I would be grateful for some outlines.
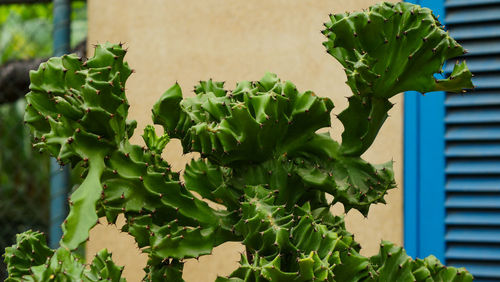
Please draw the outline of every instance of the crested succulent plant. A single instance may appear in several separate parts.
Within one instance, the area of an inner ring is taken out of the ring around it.
[[[64,233],[59,250],[48,249],[39,233],[29,232],[19,236],[17,245],[7,250],[5,257],[13,282],[23,278],[34,280],[66,275],[89,281],[100,279],[120,280],[121,269],[112,263],[106,250],[100,253],[89,269],[84,269],[71,252],[87,239],[89,231],[104,215],[113,224],[121,213],[127,220],[122,230],[133,236],[138,245],[149,257],[144,281],[182,281],[183,260],[209,254],[214,247],[229,241],[240,241],[247,247],[239,268],[228,277],[219,277],[217,281],[460,281],[471,281],[472,277],[466,270],[443,266],[435,257],[412,260],[403,249],[385,241],[380,244],[380,253],[370,258],[360,255],[361,247],[345,227],[342,215],[331,215],[330,205],[341,202],[347,212],[354,208],[367,217],[371,204],[384,203],[384,195],[395,186],[391,162],[374,166],[360,157],[371,145],[392,106],[388,99],[401,91],[414,90],[422,93],[440,90],[459,91],[473,87],[470,81],[471,75],[464,63],[458,64],[449,78],[435,79],[445,61],[465,52],[444,30],[430,10],[407,3],[383,3],[371,7],[368,11],[349,14],[331,15],[324,31],[327,51],[344,66],[353,95],[349,99],[349,107],[338,116],[344,126],[341,143],[336,142],[327,134],[319,134],[316,130],[330,126],[331,100],[319,97],[312,91],[301,92],[290,82],[284,82],[270,72],[258,81],[242,81],[232,90],[225,90],[223,82],[201,81],[195,88],[196,97],[183,98],[180,86],[176,84],[166,91],[153,108],[153,122],[164,127],[164,135],[158,136],[152,126],[146,127],[143,136],[146,148],[129,143],[136,124],[127,120],[128,105],[124,91],[127,78],[132,72],[124,60],[126,50],[120,45],[106,44],[97,46],[94,57],[85,62],[73,55],[52,58],[32,74],[25,120],[33,130],[35,148],[48,152],[64,164],[71,164],[83,179],[69,200],[70,212],[63,226]],[[179,173],[173,172],[160,154],[171,138],[180,139],[184,152],[199,152],[202,156],[186,165],[182,183]],[[224,208],[215,208],[206,202],[218,203]]]

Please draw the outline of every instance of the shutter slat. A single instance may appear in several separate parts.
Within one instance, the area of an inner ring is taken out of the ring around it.
[[[482,22],[495,21],[500,20],[500,6],[490,5],[492,6],[480,6],[471,8],[463,9],[453,9],[447,13],[445,21],[447,25],[456,24],[475,23]]]
[[[486,73],[488,74],[483,74],[473,77],[472,80],[476,88],[477,89],[481,90],[482,89],[500,88],[500,75],[495,73]]]
[[[454,26],[448,30],[450,34],[456,41],[464,40],[479,39],[496,38],[500,36],[500,23],[488,23],[490,24],[485,24],[474,26]]]
[[[461,174],[465,175],[472,174],[500,174],[500,159],[465,159],[461,158],[459,159],[449,159],[446,165],[445,170],[446,174]]]
[[[445,220],[445,223],[451,225],[460,225],[465,226],[463,225],[476,226],[480,225],[489,226],[500,226],[500,211],[490,211],[486,210],[482,211],[473,211],[467,210],[463,211],[457,210],[448,210]]]
[[[465,194],[453,195],[448,195],[445,203],[445,207],[450,208],[460,208],[464,209],[475,208],[475,209],[480,208],[500,208],[500,195],[480,194],[471,194],[463,193]]]
[[[489,56],[487,57],[477,57],[467,58],[466,61],[468,67],[472,73],[476,73],[483,72],[500,71],[500,57],[496,56]],[[447,73],[451,73],[453,70],[454,64],[446,64],[444,71]]]
[[[500,125],[494,124],[488,126],[484,125],[476,125],[475,124],[466,126],[460,125],[448,125],[446,130],[445,137],[446,141],[458,141],[477,140],[481,141],[490,140],[500,140]]]
[[[496,105],[500,106],[500,91],[476,91],[471,94],[448,94],[446,98],[445,105],[448,107],[459,107],[482,106],[487,106]]]
[[[454,259],[477,260],[500,260],[500,246],[490,245],[458,245],[450,244],[447,251],[446,251],[445,255],[447,259]]]
[[[456,176],[450,175],[452,176],[447,177],[445,188],[447,192],[500,192],[500,176],[479,176],[475,175],[471,176],[466,176],[462,175]]]
[[[500,0],[477,0],[473,1],[467,0],[452,0],[450,1],[446,1],[445,6],[447,8],[464,7],[482,5],[495,4],[499,4],[500,2]]]
[[[493,40],[481,40],[469,41],[463,42],[462,46],[467,50],[468,50],[468,54],[465,54],[466,57],[477,55],[486,55],[491,54],[493,55],[500,54],[500,40],[496,39],[491,39]]]
[[[445,155],[448,157],[500,157],[500,143],[485,143],[471,142],[469,143],[452,143],[447,145],[445,151]]]
[[[445,236],[445,240],[448,242],[474,243],[500,243],[500,228],[478,228],[456,227],[450,227]]]
[[[490,108],[486,108],[467,108],[466,109],[460,108],[453,108],[449,109],[445,119],[445,122],[449,124],[458,123],[491,123],[500,122],[500,107]]]

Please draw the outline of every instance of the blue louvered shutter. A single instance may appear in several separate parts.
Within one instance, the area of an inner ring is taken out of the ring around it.
[[[467,95],[447,93],[445,103],[445,151],[446,163],[445,206],[446,210],[445,219],[445,260],[448,265],[457,266],[465,266],[475,277],[477,281],[500,281],[500,0],[449,0],[445,1],[446,17],[444,21],[450,33],[469,53],[464,56],[470,69],[475,75],[473,81],[477,89],[471,94]],[[451,73],[452,64],[448,64],[445,72]]]

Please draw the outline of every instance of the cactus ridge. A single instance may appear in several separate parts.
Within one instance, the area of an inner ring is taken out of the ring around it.
[[[261,186],[248,186],[242,206],[242,218],[235,227],[245,238],[243,242],[247,248],[247,254],[241,254],[241,266],[228,277],[219,277],[216,281],[286,281],[287,279],[295,281],[447,281],[472,281],[472,276],[463,268],[457,269],[443,266],[434,256],[423,259],[412,260],[402,248],[386,241],[381,242],[379,254],[368,258],[359,254],[360,246],[345,229],[343,218],[329,214],[328,209],[322,208],[312,211],[308,202],[301,207],[297,206],[287,212],[285,206],[276,205],[276,193]]]
[[[70,164],[81,179],[70,199],[70,213],[63,225],[62,249],[49,250],[38,234],[27,232],[5,257],[12,277],[65,275],[93,282],[109,272],[109,279],[119,282],[121,269],[113,264],[107,252],[100,252],[89,269],[75,261],[71,252],[88,238],[89,230],[103,217],[113,224],[122,213],[127,221],[121,230],[133,236],[139,248],[149,256],[144,281],[182,281],[183,260],[210,254],[214,247],[229,241],[242,241],[248,250],[241,257],[241,266],[227,278],[220,277],[217,281],[393,281],[397,276],[409,281],[472,281],[472,276],[463,269],[445,268],[434,257],[413,260],[399,247],[384,241],[377,256],[367,257],[360,255],[361,247],[346,230],[343,217],[330,214],[331,205],[341,202],[346,212],[354,208],[366,217],[372,204],[385,203],[384,196],[395,186],[392,162],[374,166],[360,157],[372,143],[392,106],[389,98],[402,91],[458,91],[472,87],[469,70],[464,62],[457,64],[449,78],[433,80],[445,60],[463,53],[463,49],[445,33],[430,11],[408,3],[377,4],[366,12],[331,16],[325,30],[327,50],[345,67],[349,85],[355,94],[349,98],[349,107],[338,116],[344,127],[341,145],[328,135],[316,133],[319,129],[330,126],[331,99],[318,97],[311,91],[301,92],[290,82],[282,82],[275,74],[267,73],[260,81],[240,81],[232,91],[224,89],[224,82],[202,81],[194,87],[195,97],[183,98],[181,88],[177,83],[165,92],[153,108],[153,122],[164,127],[164,135],[157,135],[153,126],[147,126],[142,136],[146,146],[141,147],[128,142],[136,126],[135,121],[127,121],[128,105],[125,95],[125,82],[132,71],[123,59],[126,52],[121,45],[106,44],[96,46],[95,55],[84,63],[73,54],[51,59],[31,74],[31,83],[25,119],[35,136],[34,147],[57,157],[61,164]],[[185,166],[182,183],[180,173],[174,172],[161,155],[170,138],[180,139],[184,153],[198,152],[202,155]]]
[[[48,247],[46,243],[45,237],[42,233],[29,230],[23,233],[17,235],[16,242],[14,246],[6,248],[4,256],[4,260],[8,268],[9,276],[6,280],[7,282],[24,281],[83,281],[87,282],[96,281],[126,281],[121,276],[123,268],[114,264],[111,258],[111,254],[105,249],[98,252],[87,269],[83,260],[64,248],[53,250]]]
[[[393,3],[384,2],[370,7],[369,11],[330,15],[330,21],[326,23],[323,33],[328,39],[323,43],[329,53],[342,64],[348,79],[347,83],[354,94],[349,100],[349,107],[340,114],[339,118],[345,127],[342,137],[342,149],[346,154],[360,155],[368,149],[387,116],[387,112],[392,106],[388,99],[399,93],[412,90],[422,93],[437,91],[459,92],[473,87],[470,79],[472,75],[464,62],[456,65],[449,78],[437,79],[434,75],[441,72],[442,66],[448,59],[467,53],[443,28],[441,24],[429,9],[405,2]],[[359,117],[359,113],[365,114]]]
[[[230,136],[249,136],[246,141],[242,141],[226,153],[219,154],[217,150],[201,150],[202,156],[207,159],[207,163],[193,162],[186,167],[185,178],[187,184],[208,199],[234,208],[239,205],[237,199],[244,193],[245,185],[270,185],[280,191],[280,202],[290,206],[296,203],[304,203],[304,199],[309,199],[312,192],[306,193],[308,189],[325,192],[334,196],[334,203],[343,202],[346,211],[355,208],[366,216],[371,204],[385,203],[383,198],[387,190],[395,188],[391,162],[376,167],[367,163],[357,156],[349,156],[340,152],[338,144],[328,135],[314,133],[320,128],[320,123],[310,124],[295,121],[297,115],[287,113],[302,113],[301,120],[308,121],[306,117],[313,116],[313,110],[307,110],[310,104],[321,108],[319,115],[330,123],[329,114],[334,104],[311,95],[293,104],[289,109],[282,107],[283,119],[292,121],[288,123],[286,131],[280,131],[281,126],[271,127],[271,131],[265,127],[252,129],[245,127],[246,122],[234,122]],[[226,99],[228,91],[222,89],[223,82],[201,82],[196,89],[197,97],[182,99],[182,92],[177,84],[167,91],[155,106],[153,116],[154,121],[164,126],[166,132],[181,140],[186,153],[193,151],[193,144],[201,140],[211,148],[218,144],[217,132],[207,131],[211,138],[201,139],[199,130],[189,134],[200,124],[206,125],[206,122],[198,122],[204,118],[215,124],[220,120],[222,125],[224,121],[232,122],[234,113],[219,111],[215,114],[206,110],[201,106],[204,95]],[[250,89],[247,85],[257,85],[255,92],[259,85],[268,85],[262,90],[293,89],[293,93],[300,93],[287,81],[284,88],[275,75],[267,73],[259,82],[240,82],[232,93],[232,99],[236,100],[238,107],[251,109],[245,112],[261,113],[267,111],[267,104],[259,108],[254,104],[258,97],[244,99],[245,93],[240,89]],[[205,166],[213,166],[212,171],[219,171],[218,182],[205,187],[210,181],[205,179],[211,175]],[[267,149],[255,148],[259,138],[265,136],[268,141]],[[217,94],[205,94],[205,89],[211,89],[218,85]],[[183,120],[188,129],[174,129],[173,125],[178,126]],[[291,127],[295,124],[301,124],[303,130],[296,130]],[[224,165],[225,174],[216,169],[217,165]],[[187,106],[183,111],[183,105],[193,104],[198,101],[196,111],[193,106]],[[178,110],[171,110],[172,103],[179,104]],[[286,137],[280,142],[275,141],[291,133],[293,137]],[[188,116],[194,116],[191,121],[185,122]],[[246,115],[250,120],[258,121],[251,116]],[[328,205],[324,199],[320,205]],[[230,102],[218,104],[223,107]],[[284,97],[291,97],[295,95],[288,94]],[[264,97],[273,96],[266,93]],[[332,106],[324,108],[323,104]],[[294,102],[300,99],[289,99]],[[330,150],[319,150],[324,147]],[[185,135],[177,133],[184,131]],[[263,152],[259,157],[257,152]]]
[[[214,247],[228,241],[238,240],[238,237],[232,233],[233,212],[212,209],[203,201],[195,197],[179,180],[179,174],[171,171],[170,167],[161,157],[161,151],[156,147],[152,149],[129,144],[124,147],[123,151],[117,150],[105,161],[106,169],[102,176],[103,190],[98,205],[98,216],[105,216],[110,223],[116,222],[117,216],[123,213],[127,221],[121,230],[133,236],[141,250],[149,255],[148,265],[146,269],[146,280],[153,281],[159,277],[163,279],[169,275],[178,276],[182,274],[183,259],[194,258],[211,253]],[[161,144],[165,138],[155,136],[150,144]],[[156,136],[150,132],[143,135]]]
[[[300,93],[292,82],[281,82],[275,74],[267,73],[261,80],[253,82],[245,81],[238,83],[235,90],[230,92],[222,89],[224,82],[202,81],[195,88],[196,97],[182,99],[182,93],[180,87],[177,83],[164,93],[153,109],[153,119],[155,123],[162,125],[169,136],[180,139],[185,152],[199,152],[215,164],[228,165],[237,162],[260,162],[268,159],[274,154],[284,153],[296,140],[301,140],[317,130],[330,125],[330,112],[334,105],[328,98],[320,98],[310,91]]]
[[[127,129],[134,124],[126,122],[128,107],[124,91],[126,80],[132,71],[123,60],[126,51],[118,45],[107,44],[97,46],[94,57],[84,62],[75,55],[67,55],[50,59],[40,65],[39,69],[30,73],[30,92],[27,96],[28,105],[26,109],[25,120],[32,127],[35,140],[34,147],[50,153],[63,165],[67,163],[74,164],[83,161],[89,166],[88,176],[71,196],[70,203],[70,212],[63,226],[64,236],[62,243],[72,250],[88,238],[88,230],[94,226],[97,221],[95,206],[101,192],[100,177],[104,169],[103,157],[128,139]]]
[[[309,202],[300,207],[297,205],[289,210],[283,205],[276,205],[277,193],[261,186],[248,186],[246,190],[245,199],[242,203],[241,219],[236,226],[236,230],[244,236],[243,242],[247,247],[247,251],[252,255],[242,255],[242,265],[232,276],[249,279],[248,276],[263,277],[271,281],[281,281],[286,278],[292,277],[298,281],[309,281],[314,278],[321,280],[332,279],[335,275],[334,266],[344,263],[349,263],[362,257],[358,255],[359,245],[353,241],[353,236],[345,231],[342,217],[332,217],[322,221],[321,217],[329,209],[322,208],[312,211]],[[367,266],[369,259],[363,257]],[[349,252],[349,256],[345,255]]]
[[[323,191],[333,196],[333,204],[340,202],[342,203],[346,212],[353,208],[359,211],[366,217],[372,204],[385,203],[384,197],[388,190],[395,188],[394,174],[392,161],[383,164],[373,165],[365,161],[361,157],[342,154],[340,145],[336,142],[327,134],[317,134],[295,152],[289,154],[295,157],[294,163],[297,165],[296,172],[307,186]]]

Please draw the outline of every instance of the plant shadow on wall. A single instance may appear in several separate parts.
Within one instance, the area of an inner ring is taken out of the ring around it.
[[[153,121],[165,127],[165,135],[158,137],[152,126],[146,127],[143,135],[147,148],[128,143],[137,123],[127,120],[128,105],[124,90],[126,80],[132,71],[123,60],[126,52],[121,45],[106,44],[97,46],[94,57],[85,62],[73,55],[53,58],[31,74],[31,85],[25,119],[32,128],[36,147],[53,155],[63,164],[71,164],[81,177],[81,184],[68,201],[72,210],[63,225],[62,247],[56,250],[47,248],[40,233],[30,231],[19,235],[17,245],[7,249],[5,259],[9,267],[10,281],[58,279],[96,281],[102,279],[121,280],[121,268],[112,263],[110,254],[103,250],[86,269],[71,251],[87,239],[89,231],[103,215],[113,223],[121,213],[127,218],[123,230],[134,237],[138,245],[149,257],[144,281],[182,281],[183,260],[209,254],[214,247],[228,241],[240,241],[247,247],[239,268],[228,277],[218,277],[218,281],[473,281],[467,270],[444,266],[434,257],[412,260],[403,249],[389,242],[382,242],[379,254],[372,257],[360,256],[361,247],[346,229],[342,217],[330,214],[330,205],[341,202],[347,212],[354,208],[367,217],[371,204],[383,203],[386,191],[395,187],[391,162],[379,165],[369,164],[359,157],[373,142],[392,105],[388,99],[400,92],[414,90],[423,93],[443,90],[456,92],[472,88],[471,74],[464,63],[457,64],[449,78],[434,79],[446,60],[463,54],[464,50],[444,30],[431,11],[408,3],[381,3],[364,12],[331,15],[324,31],[326,50],[344,66],[353,95],[349,99],[349,106],[338,116],[344,127],[341,144],[332,140],[328,134],[317,134],[318,129],[330,126],[331,100],[317,96],[311,91],[301,92],[290,82],[283,82],[269,72],[260,81],[240,81],[232,91],[225,90],[222,82],[202,81],[195,88],[196,97],[184,99],[177,83],[167,90],[153,107]],[[200,152],[202,157],[186,165],[183,184],[160,154],[170,138],[181,139],[184,152]],[[226,209],[212,209],[205,201],[211,201],[223,205]],[[326,194],[333,195],[333,202],[326,201]],[[195,197],[191,192],[197,192],[204,200]]]

